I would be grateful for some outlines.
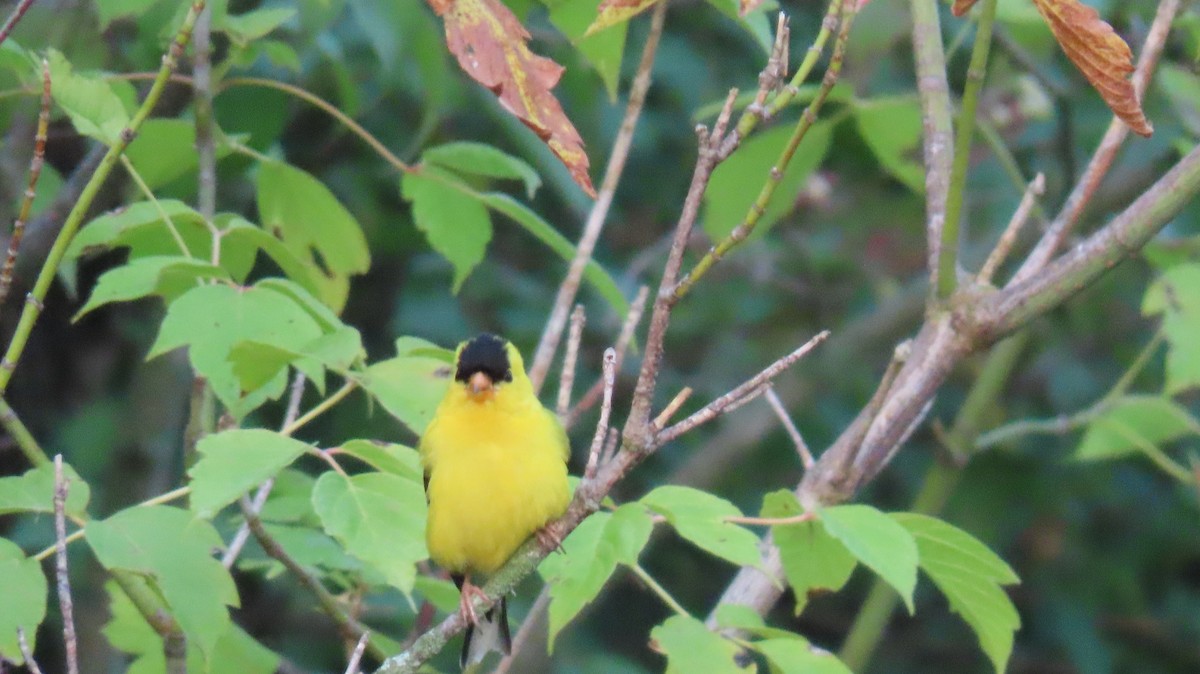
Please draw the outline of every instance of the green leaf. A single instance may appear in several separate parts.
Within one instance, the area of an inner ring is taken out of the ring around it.
[[[791,125],[769,129],[750,138],[727,160],[721,163],[713,172],[709,187],[704,196],[704,227],[711,239],[719,240],[729,235],[735,227],[745,220],[783,149],[793,132]],[[820,166],[828,152],[832,138],[832,124],[821,122],[811,126],[797,149],[758,222],[754,233],[761,235],[792,209],[798,193],[814,170]]]
[[[348,288],[348,276],[366,272],[370,265],[370,256],[365,237],[358,222],[325,185],[308,173],[282,162],[264,162],[260,167],[257,184],[257,202],[263,228],[277,234],[297,257],[318,264],[324,270],[327,282],[323,284],[321,299],[336,311],[343,308]]]
[[[234,429],[205,436],[196,446],[201,456],[188,471],[191,481],[190,507],[200,517],[210,519],[223,507],[235,501],[242,495],[281,470],[310,449],[309,445],[266,429]]]
[[[1091,421],[1073,457],[1079,460],[1099,460],[1117,458],[1139,451],[1153,453],[1161,451],[1159,446],[1187,435],[1200,433],[1200,423],[1183,407],[1166,397],[1143,395],[1128,395],[1119,399],[1097,417]]]
[[[400,444],[386,443],[369,440],[355,439],[343,443],[338,449],[340,453],[355,457],[381,472],[390,473],[415,481],[424,481],[424,470],[417,450]]]
[[[321,329],[308,313],[287,296],[266,288],[256,287],[242,289],[223,285],[195,287],[171,303],[161,325],[158,336],[147,357],[152,358],[182,346],[187,346],[189,359],[197,373],[208,379],[219,399],[239,418],[257,406],[241,400],[242,387],[229,359],[232,348],[240,341],[255,341],[296,350],[320,336]]]
[[[777,4],[768,0],[744,17],[740,15],[740,0],[708,0],[708,3],[746,30],[764,52],[769,54],[772,48],[773,40],[770,23],[765,16],[766,10],[775,8]]]
[[[117,584],[111,581],[105,586],[110,599],[109,610],[111,618],[102,631],[115,648],[135,657],[126,674],[161,674],[166,668],[162,639],[145,620]],[[231,624],[218,638],[212,652],[206,662],[202,652],[189,641],[186,659],[188,672],[216,674],[235,672],[242,674],[272,674],[279,665],[279,657],[256,641],[235,624]]]
[[[249,11],[239,15],[226,15],[223,21],[213,27],[226,33],[234,43],[241,44],[252,42],[267,35],[295,16],[297,12],[295,8],[275,7],[268,7]]]
[[[401,355],[369,366],[362,381],[363,386],[384,408],[418,435],[422,434],[448,387],[452,370],[446,362],[438,358],[425,356]],[[424,341],[430,347],[436,346]],[[399,348],[401,340],[396,340]]]
[[[277,473],[274,485],[260,514],[260,518],[265,522],[295,523],[315,526],[319,526],[320,521],[313,508],[311,495],[316,479],[298,469],[286,468]]]
[[[539,567],[539,572],[550,585],[549,628],[549,648],[552,652],[557,635],[582,609],[594,600],[619,564],[634,566],[654,526],[644,507],[637,504],[624,504],[611,513],[597,513],[589,517],[567,537],[563,544],[563,554],[548,556]]]
[[[307,526],[264,523],[265,528],[272,539],[296,562],[302,566],[318,571],[327,570],[361,572],[364,568],[362,562],[349,556],[339,543],[319,529]],[[287,572],[283,564],[263,553],[255,544],[238,559],[239,568],[247,570],[265,570],[267,578],[272,578]]]
[[[982,543],[964,531],[938,519],[913,513],[897,513],[890,516],[914,536],[919,551],[921,568],[927,573],[949,601],[952,610],[961,615],[978,636],[981,646],[991,661],[997,673],[1005,672],[1013,645],[1013,635],[1021,623],[1016,608],[1000,586],[1018,583],[1019,579],[1009,566]]]
[[[719,627],[736,629],[763,638],[776,638],[799,639],[799,635],[787,630],[768,626],[760,615],[752,608],[743,604],[723,603],[718,605],[714,612]]]
[[[1158,69],[1157,76],[1162,89],[1167,95],[1184,126],[1193,136],[1200,136],[1200,78],[1188,69],[1169,63],[1165,63]]]
[[[325,531],[342,543],[347,552],[378,570],[390,584],[408,594],[412,592],[416,575],[415,564],[428,557],[424,535],[426,512],[426,501],[422,482],[384,473],[367,473],[349,477],[333,472],[326,472],[318,479],[312,495],[313,505],[323,524]]]
[[[157,204],[147,201],[133,203],[124,208],[102,215],[85,224],[71,242],[65,254],[65,259],[72,260],[84,255],[126,245],[132,232],[147,227],[161,228],[168,235],[161,213],[165,212],[179,228],[188,223],[205,227],[203,216],[183,202],[171,199],[160,199]],[[180,253],[177,243],[172,253]],[[189,246],[194,256],[200,253]],[[212,232],[206,232],[210,239]]]
[[[492,209],[512,219],[522,226],[530,233],[560,255],[565,260],[570,261],[574,258],[575,246],[536,213],[507,195],[498,193],[490,193],[482,195],[483,202]],[[626,316],[630,306],[612,276],[595,261],[591,260],[585,270],[584,277],[612,307],[617,316]]]
[[[489,214],[475,193],[455,177],[434,167],[426,166],[422,172],[405,174],[401,179],[401,191],[405,200],[411,202],[415,224],[425,235],[431,247],[449,261],[455,270],[452,286],[453,292],[457,293],[467,276],[483,259],[492,234],[492,226]]]
[[[772,672],[778,674],[852,674],[851,670],[847,667],[835,656],[827,652],[814,651],[804,639],[773,638],[754,643],[754,648],[763,654],[771,665]]]
[[[1149,287],[1143,299],[1142,312],[1146,316],[1163,314],[1163,329],[1169,345],[1166,362],[1166,393],[1172,395],[1200,386],[1200,349],[1196,345],[1196,335],[1200,333],[1200,262],[1176,265],[1169,269]]]
[[[126,150],[126,154],[150,189],[154,190],[194,170],[198,164],[195,140],[195,122],[184,119],[147,119],[141,126],[135,139]]]
[[[125,107],[108,82],[98,76],[75,74],[70,64],[60,52],[50,48],[48,55],[51,77],[52,98],[67,114],[76,130],[81,134],[94,138],[108,145],[115,143],[130,120]]]
[[[587,36],[587,31],[597,18],[600,3],[590,0],[556,0],[545,2],[549,9],[549,18],[552,24],[566,35],[601,78],[610,101],[615,101],[616,97],[627,30],[628,22]]]
[[[729,501],[708,493],[688,487],[669,485],[657,488],[642,498],[641,503],[664,516],[682,537],[708,552],[740,566],[760,566],[761,557],[758,547],[760,541],[756,535],[743,527],[727,522],[726,518],[743,516],[741,511]]]
[[[0,660],[7,660],[19,665],[25,662],[18,646],[17,627],[23,628],[30,648],[35,650],[38,627],[45,617],[48,588],[46,578],[37,559],[26,558],[19,546],[0,537],[0,597],[4,597],[0,604]]]
[[[24,512],[54,513],[53,501],[54,493],[55,472],[53,464],[46,464],[27,471],[19,476],[0,478],[0,515]],[[75,471],[70,465],[64,463],[64,477],[68,483],[68,495],[64,507],[65,512],[73,516],[84,516],[90,496],[89,486]]]
[[[771,527],[774,541],[780,551],[781,559],[788,582],[793,588],[796,599],[795,614],[799,615],[803,611],[811,592],[822,590],[835,592],[841,589],[849,579],[856,565],[856,559],[842,543],[828,533],[821,523],[813,521]],[[762,517],[780,518],[800,515],[803,511],[793,493],[785,489],[765,495]]]
[[[86,539],[102,565],[109,569],[125,569],[151,576],[155,582],[191,644],[195,644],[205,656],[211,657],[218,640],[231,626],[227,606],[239,606],[237,590],[227,570],[211,554],[212,549],[223,547],[223,541],[212,525],[181,509],[163,506],[139,506],[124,510],[105,520],[89,522],[85,528]]]
[[[819,510],[821,521],[827,532],[842,543],[851,554],[876,573],[899,593],[911,615],[914,610],[912,597],[916,582],[918,559],[918,550],[912,534],[879,510],[866,505],[855,504],[829,507]]]
[[[105,30],[115,19],[126,17],[135,17],[144,13],[156,4],[159,0],[97,0],[95,4],[100,21],[100,27]]]
[[[528,199],[532,199],[536,191],[541,186],[541,178],[529,164],[492,146],[480,143],[468,142],[453,142],[428,149],[422,155],[423,162],[449,169],[457,173],[502,179],[519,180],[523,182]]]
[[[651,637],[667,658],[666,674],[687,674],[697,672],[716,674],[751,672],[756,671],[752,664],[740,666],[735,661],[741,649],[735,644],[708,630],[700,620],[690,617],[674,615],[651,631]]]
[[[855,108],[855,116],[860,135],[879,161],[884,170],[919,195],[924,193],[924,170],[921,155],[921,142],[922,124],[919,103],[914,97],[907,96],[860,101]]]
[[[256,341],[241,341],[232,347],[228,358],[243,390],[252,391],[264,385],[278,374],[285,367],[292,365],[305,374],[323,396],[325,389],[325,371],[329,370],[346,375],[353,363],[365,357],[360,335],[355,328],[343,327],[336,332],[320,335],[297,349],[291,349],[272,344]]]
[[[151,295],[158,295],[170,300],[196,286],[199,279],[231,280],[227,271],[203,261],[177,256],[152,256],[132,260],[126,264],[109,270],[100,277],[87,302],[71,320],[77,321],[92,310],[113,302],[129,301]]]

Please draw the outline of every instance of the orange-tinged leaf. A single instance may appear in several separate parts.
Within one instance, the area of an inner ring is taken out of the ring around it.
[[[954,16],[960,17],[967,13],[977,2],[979,0],[954,0],[951,10]]]
[[[739,16],[744,17],[755,9],[761,4],[763,0],[740,0]]]
[[[1076,0],[1034,0],[1035,5],[1049,26],[1056,39],[1066,54],[1102,97],[1115,114],[1136,133],[1145,136],[1152,135],[1153,128],[1146,118],[1129,77],[1133,71],[1132,54],[1128,45],[1098,14],[1096,10]]]
[[[597,18],[588,28],[584,35],[589,36],[599,31],[627,21],[638,14],[652,7],[657,3],[665,0],[603,0],[598,7]],[[743,0],[743,7],[747,0]]]
[[[532,53],[526,45],[530,35],[511,11],[499,0],[426,0],[443,19],[449,49],[465,72],[496,95],[502,106],[536,133],[568,168],[574,180],[589,196],[596,197],[588,172],[589,162],[580,136],[551,91],[558,82],[564,69],[552,60]]]

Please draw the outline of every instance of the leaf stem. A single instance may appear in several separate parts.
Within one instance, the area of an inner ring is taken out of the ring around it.
[[[690,613],[638,563],[629,566],[630,570],[655,594],[670,608],[679,615],[686,617],[691,617]]]
[[[166,211],[130,160],[127,155],[121,154],[120,159],[121,163],[144,196],[153,204],[159,215],[164,221],[173,239],[180,249],[184,256],[190,259],[195,258],[187,246],[171,217]]]
[[[939,250],[937,278],[937,296],[945,301],[953,294],[957,283],[957,255],[959,244],[959,229],[965,195],[967,173],[979,99],[985,78],[998,0],[982,0],[982,9],[977,26],[976,36],[968,69],[956,134],[949,188]]]
[[[354,381],[347,381],[341,388],[291,423],[287,425],[280,431],[282,435],[289,436],[331,408],[346,397],[357,388],[358,384]]]

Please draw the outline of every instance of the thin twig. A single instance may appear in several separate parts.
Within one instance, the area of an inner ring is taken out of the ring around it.
[[[34,0],[21,0],[14,9],[0,31],[0,44],[2,44],[9,36],[12,31],[25,14],[29,7],[33,4]]]
[[[207,7],[197,19],[194,35],[193,56],[193,89],[195,128],[195,142],[198,164],[198,179],[197,202],[198,211],[206,222],[211,222],[216,212],[216,191],[217,187],[211,56],[211,33],[212,9]]]
[[[677,614],[686,617],[691,617],[691,614],[639,564],[636,563],[628,567],[654,594],[662,600],[665,605],[671,609]]]
[[[516,658],[528,641],[537,625],[539,625],[542,614],[546,612],[550,601],[550,585],[546,584],[542,588],[528,612],[517,633],[513,639],[510,654],[501,659],[501,660],[491,674],[507,674]]]
[[[989,284],[998,268],[1004,262],[1016,241],[1018,233],[1028,220],[1034,206],[1037,202],[1037,198],[1044,193],[1045,185],[1045,175],[1039,172],[1035,178],[1028,186],[1018,206],[995,247],[981,268],[978,275],[978,281],[983,284]]]
[[[79,674],[78,653],[69,578],[66,542],[65,506],[70,486],[64,476],[62,454],[57,454],[54,459],[55,473],[55,485],[53,502],[55,517],[57,590],[63,624],[63,631],[68,674]]]
[[[345,674],[360,674],[359,666],[370,636],[370,631],[364,631],[362,635],[360,636],[348,663]]]
[[[143,178],[126,154],[120,155],[120,162],[146,199],[153,205],[166,226],[175,243],[184,257],[193,258],[192,254],[174,222]]]
[[[281,434],[290,435],[334,406],[357,388],[357,381],[347,381],[341,388],[293,422],[281,429]]]
[[[764,396],[784,427],[787,433],[793,442],[800,457],[804,470],[809,469],[814,462],[813,456],[796,425],[772,386],[767,386]]]
[[[600,457],[600,464],[604,465],[610,462],[615,454],[617,449],[620,437],[620,432],[615,428],[610,428],[609,433]]]
[[[1110,168],[1129,131],[1124,122],[1114,116],[1083,174],[1068,197],[1060,212],[1010,281],[1009,287],[1024,281],[1047,265],[1065,241]],[[1132,80],[1136,97],[1142,98],[1161,54],[1171,25],[1180,5],[1179,0],[1161,0],[1138,61]]]
[[[8,245],[7,252],[3,268],[0,272],[0,307],[4,304],[11,289],[17,258],[36,192],[37,184],[43,168],[51,101],[51,82],[48,61],[42,59],[42,76],[43,88],[40,108],[35,136],[34,149],[28,172],[28,179],[18,216],[14,222]],[[29,0],[26,6],[33,1]]]
[[[754,395],[756,390],[771,382],[777,376],[811,351],[829,336],[829,331],[825,330],[816,335],[803,345],[786,356],[773,363],[751,379],[710,403],[685,419],[659,433],[655,439],[658,444],[664,444],[700,425],[715,418],[729,409],[742,404]]]
[[[26,666],[29,670],[30,674],[42,674],[42,671],[35,660],[34,655],[28,643],[25,631],[23,627],[19,626],[17,628],[18,645]],[[4,661],[0,660],[0,666]]]
[[[560,420],[565,419],[568,414],[576,371],[577,358],[583,330],[586,318],[583,304],[577,304],[571,316],[568,342],[563,362],[556,409],[557,415]]]
[[[586,221],[567,274],[559,288],[552,309],[528,372],[536,393],[540,389],[552,362],[567,321],[569,308],[575,300],[582,279],[604,225],[631,148],[633,137],[651,81],[651,72],[665,20],[667,2],[661,2],[656,5],[652,16],[650,29],[630,91],[629,99],[622,122],[615,139],[609,161],[595,201]]]
[[[694,390],[690,387],[684,387],[652,421],[652,425],[655,431],[661,430],[670,420],[674,415],[690,397]]]
[[[613,391],[615,380],[615,368],[616,354],[614,349],[610,347],[603,354],[603,365],[604,391],[599,418],[590,448],[584,475],[586,480],[595,476],[600,454],[609,428]]]
[[[642,285],[631,305],[615,345],[616,359],[614,370],[619,371],[644,311],[648,297],[649,290],[648,286]],[[569,429],[576,423],[581,414],[589,409],[599,402],[604,388],[604,379],[602,373],[576,405],[572,408],[563,422],[565,427]]]

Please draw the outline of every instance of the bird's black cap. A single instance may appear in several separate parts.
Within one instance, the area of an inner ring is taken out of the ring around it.
[[[455,377],[456,381],[466,383],[474,373],[483,372],[494,382],[511,382],[513,378],[506,348],[506,341],[495,335],[484,333],[467,342],[462,348],[459,355]]]

